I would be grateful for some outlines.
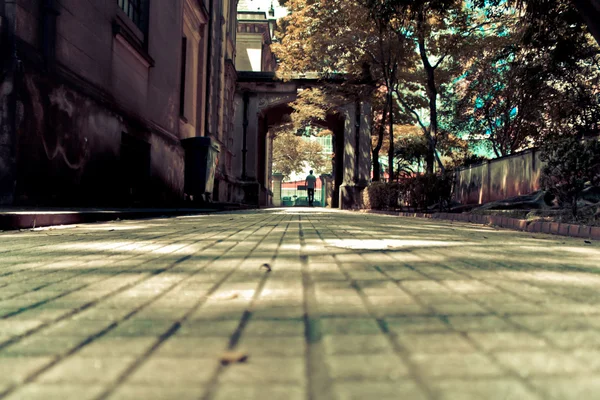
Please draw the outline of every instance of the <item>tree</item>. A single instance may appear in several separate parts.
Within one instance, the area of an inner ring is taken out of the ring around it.
[[[278,72],[284,78],[298,72],[316,71],[325,76],[336,73],[343,72],[349,80],[355,79],[370,82],[375,86],[385,88],[386,100],[382,102],[377,101],[378,91],[371,91],[368,97],[380,106],[373,119],[377,121],[378,139],[373,149],[374,173],[374,180],[379,180],[379,155],[387,122],[389,139],[393,143],[393,131],[394,117],[392,95],[396,82],[396,73],[400,66],[412,51],[409,41],[403,39],[390,30],[384,14],[365,7],[363,0],[289,0],[285,2],[291,14],[282,21],[280,35],[280,42],[272,48],[280,61]],[[349,84],[340,88],[349,102],[366,94],[365,93],[351,92]],[[393,157],[393,145],[387,155],[391,161]]]
[[[284,130],[275,137],[273,144],[273,170],[283,174],[286,178],[295,173],[299,173],[303,171],[307,163],[317,174],[323,172],[327,166],[329,160],[323,153],[322,147],[318,142],[307,140],[290,130]]]
[[[506,19],[504,14],[493,12],[481,13],[461,0],[431,1],[381,0],[369,0],[376,4],[383,2],[389,4],[390,21],[402,21],[394,23],[397,35],[412,38],[418,51],[418,61],[412,68],[401,72],[398,86],[395,92],[397,101],[402,110],[413,118],[414,122],[420,126],[428,143],[428,151],[426,157],[427,173],[433,173],[435,162],[443,172],[444,167],[437,150],[438,143],[448,132],[440,128],[438,99],[445,96],[445,92],[452,88],[457,77],[461,75],[465,66],[472,62],[488,36],[497,34],[501,30]],[[427,115],[420,112],[423,108],[429,110]]]
[[[598,47],[585,29],[577,14],[567,2],[551,0],[552,6],[543,15],[536,10],[530,10],[526,13],[516,10],[510,11],[521,18],[505,28],[505,35],[489,40],[482,57],[472,64],[457,87],[455,102],[456,121],[454,128],[473,137],[483,137],[497,156],[503,156],[544,141],[552,131],[577,135],[583,131],[592,132],[597,131],[600,112],[597,94],[600,81]]]
[[[542,149],[541,159],[546,163],[542,171],[541,182],[543,187],[555,195],[562,206],[571,208],[573,217],[577,217],[578,204],[577,203],[579,195],[588,184],[592,186],[600,186],[600,142],[596,140],[585,141],[573,136],[565,136],[556,138],[545,143]]]
[[[505,53],[500,52],[481,59],[474,63],[467,73],[463,83],[465,90],[460,92],[460,98],[455,104],[457,111],[455,126],[462,132],[478,133],[484,135],[496,157],[506,156],[531,146],[534,137],[539,133],[544,117],[544,104],[543,97],[550,94],[551,89],[538,79],[530,75],[522,53],[511,50]]]

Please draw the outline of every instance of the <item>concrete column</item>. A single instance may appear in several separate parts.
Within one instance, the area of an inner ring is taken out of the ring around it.
[[[341,209],[358,209],[363,207],[362,191],[368,186],[370,180],[371,162],[371,151],[370,120],[371,106],[369,102],[358,101],[346,106],[343,111],[345,118],[343,163],[344,167],[343,176],[343,182],[340,187],[339,202]]]
[[[273,202],[273,206],[278,207],[282,206],[282,182],[284,178],[283,174],[278,173],[274,173],[272,176],[272,182]]]
[[[250,95],[247,112],[247,121],[248,123],[246,131],[246,164],[245,169],[246,175],[244,180],[256,181],[258,176],[258,159],[259,129],[258,100],[256,95]]]
[[[331,207],[331,200],[333,193],[333,175],[325,174],[320,176],[322,184],[321,195],[321,200],[324,207]]]

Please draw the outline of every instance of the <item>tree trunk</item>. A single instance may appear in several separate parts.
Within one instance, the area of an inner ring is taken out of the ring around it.
[[[392,93],[391,88],[388,93],[389,101],[389,134],[388,162],[389,166],[388,170],[389,174],[389,182],[392,182],[394,178],[394,144],[393,131],[394,133],[393,127],[394,123],[393,108]]]
[[[380,169],[380,165],[378,157],[379,157],[379,150],[381,150],[376,148],[372,150],[373,166],[373,181],[379,181],[381,173]]]
[[[383,143],[383,139],[385,131],[385,127],[387,118],[388,102],[386,101],[383,111],[382,116],[380,127],[378,134],[378,139],[376,147],[372,150],[373,164],[373,181],[380,181],[381,177],[381,166],[379,162],[379,153],[381,149]]]
[[[425,19],[424,11],[422,9],[418,14],[417,22],[418,48],[426,75],[426,90],[429,101],[430,119],[430,125],[427,133],[428,145],[428,151],[426,157],[426,172],[431,174],[434,170],[436,141],[438,133],[437,106],[437,90],[435,82],[435,69],[429,61],[426,48],[424,27]]]

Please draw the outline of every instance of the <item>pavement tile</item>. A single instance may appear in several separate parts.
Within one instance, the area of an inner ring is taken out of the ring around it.
[[[573,330],[569,331],[547,331],[540,334],[562,349],[573,349],[586,348],[584,349],[596,348],[600,349],[600,331],[594,330]]]
[[[113,357],[128,356],[135,357],[140,356],[150,349],[157,341],[156,337],[144,337],[140,336],[130,337],[114,337],[105,335],[85,345],[78,351],[78,355],[90,357]]]
[[[512,316],[508,318],[514,322],[533,331],[566,331],[591,330],[598,327],[600,324],[600,319],[594,316],[564,315],[534,315],[530,316]]]
[[[494,354],[499,363],[511,369],[522,377],[565,374],[568,375],[589,372],[589,367],[582,361],[572,354],[555,351],[541,351],[499,352]]]
[[[27,357],[32,356],[56,356],[64,354],[78,347],[85,339],[75,336],[56,337],[36,336],[30,336],[8,346],[0,351],[0,357],[8,355],[13,356],[23,356]]]
[[[450,303],[446,304],[434,304],[430,305],[430,306],[435,314],[444,315],[462,315],[483,314],[488,313],[486,309],[479,305],[474,303]]]
[[[0,332],[5,336],[9,337],[18,336],[26,333],[42,326],[44,322],[40,320],[32,320],[14,321],[11,319],[6,319],[4,320],[0,320]]]
[[[469,332],[468,334],[469,338],[481,348],[487,351],[526,350],[544,349],[549,346],[548,342],[543,337],[535,336],[526,332]]]
[[[540,391],[546,394],[544,399],[569,400],[594,399],[598,397],[598,393],[600,393],[600,374],[594,376],[572,377],[535,378],[530,381]]]
[[[372,318],[322,318],[320,321],[323,335],[342,335],[346,334],[350,335],[371,334],[377,334],[381,332],[377,322]]]
[[[265,386],[249,384],[245,385],[238,385],[227,384],[218,387],[214,399],[217,400],[229,400],[233,399],[256,400],[301,400],[306,399],[305,388],[300,385],[290,385],[272,384]]]
[[[437,332],[450,331],[451,327],[440,318],[436,316],[426,317],[418,316],[420,317],[394,317],[386,318],[387,325],[390,330],[391,331],[398,334],[404,333],[421,332]]]
[[[230,337],[235,332],[239,325],[239,320],[212,321],[208,320],[198,320],[184,323],[178,332],[179,335],[186,336],[207,336]]]
[[[19,399],[38,400],[90,400],[95,399],[103,392],[104,388],[102,385],[64,384],[40,384],[34,383],[25,385],[18,389],[12,394],[5,398],[7,400],[15,400]]]
[[[305,361],[303,357],[256,357],[250,356],[246,362],[227,366],[219,378],[220,384],[243,384],[254,385],[272,383],[276,384],[299,385],[304,385],[306,381],[305,370]]]
[[[165,333],[173,326],[173,322],[168,320],[150,320],[135,317],[121,323],[107,334],[107,336],[114,337],[135,337],[140,336],[144,337],[153,336],[157,337]]]
[[[184,336],[176,334],[167,338],[155,351],[154,355],[168,358],[185,357],[214,358],[218,357],[227,347],[229,342],[229,337]],[[157,338],[152,338],[154,343]]]
[[[251,319],[247,324],[244,330],[244,335],[247,336],[291,336],[302,337],[304,336],[305,326],[303,319],[281,320],[257,320]]]
[[[406,399],[423,400],[428,399],[426,393],[413,381],[406,379],[395,382],[346,382],[333,385],[336,400],[362,400],[367,399],[390,400]]]
[[[247,336],[243,335],[238,345],[238,348],[243,349],[249,354],[253,356],[280,357],[303,357],[306,352],[306,348],[305,337],[293,336],[277,336],[255,337]]]
[[[116,381],[125,370],[134,362],[134,358],[130,357],[86,357],[75,355],[61,361],[40,375],[36,380],[37,383],[73,383],[80,384],[84,383],[97,384],[104,384]]]
[[[127,379],[127,383],[156,385],[181,387],[182,386],[203,386],[207,384],[214,374],[219,364],[217,358],[171,358],[152,356],[143,362]]]
[[[474,315],[470,316],[448,316],[448,323],[456,330],[465,332],[468,331],[484,331],[488,332],[503,331],[513,331],[518,330],[518,328],[499,317],[491,315]]]
[[[427,354],[419,353],[411,355],[411,360],[417,367],[421,374],[425,376],[438,378],[447,377],[457,378],[466,377],[476,378],[481,377],[500,376],[504,375],[504,371],[489,358],[482,354],[476,353],[447,353]]]
[[[446,333],[438,333],[398,334],[395,338],[402,347],[411,353],[454,353],[475,352],[476,348],[461,334],[452,332]]]
[[[521,382],[515,379],[505,378],[500,379],[490,379],[476,380],[468,379],[436,380],[428,382],[440,400],[479,400],[483,399],[490,400],[541,400],[544,398],[529,389]]]
[[[409,370],[399,357],[389,353],[387,354],[378,354],[370,355],[366,354],[352,355],[339,355],[329,356],[327,360],[330,370],[331,378],[335,380],[342,380],[397,381],[409,374]]]
[[[327,354],[335,355],[348,354],[376,354],[389,353],[393,351],[393,348],[387,337],[382,334],[346,335],[348,334],[338,334],[336,335],[328,335],[323,338],[324,347]]]
[[[112,400],[128,400],[133,399],[156,400],[196,400],[202,397],[202,396],[205,391],[205,387],[162,387],[157,385],[141,384],[131,384],[127,383],[117,388],[107,399]]]
[[[30,376],[40,371],[52,362],[53,358],[48,356],[44,357],[38,356],[24,356],[16,357],[8,355],[0,357],[0,383],[20,383]]]

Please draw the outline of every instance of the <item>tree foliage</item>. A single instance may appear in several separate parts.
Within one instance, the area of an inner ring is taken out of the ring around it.
[[[497,156],[503,156],[543,142],[557,132],[571,137],[600,132],[600,48],[589,33],[583,18],[569,0],[473,0],[286,0],[286,5],[292,13],[281,23],[280,40],[274,50],[281,62],[279,71],[283,76],[296,72],[318,71],[325,76],[341,72],[353,79],[369,79],[376,89],[369,94],[373,109],[372,123],[374,180],[380,176],[379,153],[387,151],[390,163],[407,175],[423,164],[427,173],[470,162],[479,159],[471,150],[483,144]],[[314,92],[297,103],[295,121],[309,121],[321,118],[343,102],[352,90],[335,88],[318,93]],[[410,135],[398,135],[398,131],[412,125]],[[334,93],[341,95],[334,101]]]
[[[459,85],[455,85],[454,109],[456,113],[453,128],[476,139],[483,138],[497,156],[504,156],[539,143],[552,132],[575,134],[581,131],[598,131],[597,123],[600,112],[597,94],[600,75],[598,64],[598,48],[581,24],[577,24],[577,13],[563,3],[555,3],[556,9],[544,17],[545,23],[540,20],[540,16],[532,18],[515,10],[509,11],[521,17],[516,22],[506,27],[506,35],[490,40],[482,56],[469,67]]]
[[[285,177],[289,177],[293,174],[300,173],[305,169],[307,164],[318,174],[325,172],[331,160],[327,156],[323,154],[323,148],[318,142],[307,140],[301,136],[290,130],[281,132],[274,140],[273,145],[273,170],[284,175]]]
[[[600,186],[600,141],[596,140],[583,141],[573,136],[566,136],[547,141],[542,148],[541,158],[546,164],[542,171],[541,183],[544,188],[554,194],[561,205],[571,208],[573,216],[576,217],[578,207],[577,203],[579,195],[587,185]]]

